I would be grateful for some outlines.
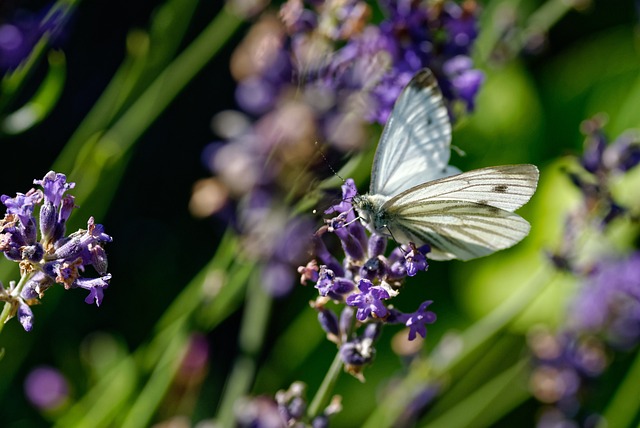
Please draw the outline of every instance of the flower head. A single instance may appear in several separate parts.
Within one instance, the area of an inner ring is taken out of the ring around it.
[[[405,254],[405,258],[407,275],[411,277],[416,275],[418,271],[422,271],[427,270],[428,266],[427,259],[426,261],[425,253],[429,251],[429,246],[427,245],[419,249],[412,243],[409,244],[410,251]]]
[[[99,306],[102,302],[104,289],[108,287],[111,275],[107,273],[108,264],[104,244],[112,241],[111,237],[105,233],[103,226],[95,223],[93,216],[89,218],[86,230],[80,230],[65,237],[66,223],[75,206],[73,197],[65,193],[76,185],[66,181],[65,175],[51,171],[41,180],[34,180],[42,189],[32,189],[25,194],[19,193],[14,197],[3,195],[0,200],[7,208],[4,219],[0,220],[0,249],[8,259],[20,263],[23,280],[8,293],[3,293],[2,300],[18,306],[18,317],[25,330],[31,330],[33,315],[29,306],[41,298],[46,290],[56,283],[63,285],[66,289],[83,288],[89,292],[85,301]],[[89,267],[99,275],[93,278],[83,276]],[[35,209],[39,206],[38,217]]]
[[[405,325],[410,328],[409,336],[409,340],[414,340],[417,334],[425,338],[427,333],[426,324],[433,324],[436,320],[436,314],[427,310],[428,306],[434,302],[432,301],[427,301],[422,303],[416,312],[407,315]]]
[[[640,341],[640,253],[636,252],[625,259],[617,260],[602,261],[587,279],[583,287],[573,302],[568,322],[571,328],[586,332],[598,333],[602,334],[612,343],[619,346],[628,347],[635,345]]]
[[[356,318],[361,321],[365,321],[370,316],[378,318],[383,318],[387,315],[388,311],[382,301],[390,298],[389,293],[383,288],[379,286],[374,286],[368,279],[361,279],[358,285],[360,293],[352,294],[346,300],[347,305],[357,307]]]
[[[426,338],[426,325],[435,323],[436,315],[426,309],[433,301],[426,301],[414,313],[404,313],[387,303],[397,295],[405,279],[428,269],[426,255],[429,250],[428,246],[417,248],[413,243],[388,250],[388,238],[377,234],[369,234],[356,215],[352,203],[357,191],[353,180],[347,179],[342,187],[342,198],[324,212],[335,217],[325,220],[326,225],[320,228],[314,237],[314,252],[316,259],[298,268],[303,282],[312,281],[320,295],[312,305],[318,312],[318,319],[329,340],[337,344],[345,368],[349,373],[362,380],[364,367],[372,362],[375,354],[375,343],[384,325],[403,324],[409,328],[408,340],[413,340],[419,335]],[[339,240],[345,256],[341,263],[327,248],[322,239],[326,234],[334,234]],[[339,317],[325,305],[329,299],[344,305]],[[359,335],[360,326],[365,330]]]

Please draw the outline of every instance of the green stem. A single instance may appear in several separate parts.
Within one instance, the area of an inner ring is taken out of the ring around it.
[[[2,312],[0,315],[0,333],[1,333],[4,327],[4,326],[8,319],[10,312],[11,314],[12,308],[12,304],[9,302],[5,302]]]
[[[136,395],[135,400],[129,409],[124,421],[117,425],[123,428],[133,428],[146,426],[150,426],[155,412],[165,396],[171,385],[188,349],[188,341],[189,337],[185,327],[186,322],[177,322],[172,326],[173,328],[168,331],[170,338],[146,385]]]
[[[35,45],[26,59],[12,72],[0,78],[0,109],[0,113],[15,100],[24,84],[33,72],[36,66],[49,47],[50,32],[46,31],[40,38]],[[57,20],[59,26],[63,27],[71,16],[74,10],[78,5],[81,0],[58,0],[50,9],[46,19],[47,19],[53,14],[58,14]]]
[[[233,408],[237,400],[248,393],[256,371],[256,358],[263,345],[271,307],[272,300],[260,283],[259,274],[260,270],[256,270],[257,274],[253,278],[247,290],[246,303],[239,338],[239,343],[242,354],[236,359],[231,373],[226,382],[218,413],[217,422],[223,427],[235,427]]]
[[[522,380],[528,369],[528,358],[523,358],[511,367],[502,371],[484,384],[475,389],[463,399],[459,401],[446,412],[436,419],[426,424],[420,424],[426,428],[449,427],[490,426],[511,409],[522,403],[529,397],[529,393],[523,385]]]
[[[533,303],[545,287],[552,282],[546,266],[542,266],[538,272],[532,278],[530,282],[518,290],[506,301],[487,316],[475,323],[457,338],[461,345],[461,351],[454,356],[448,355],[446,343],[441,342],[432,353],[429,366],[423,363],[414,365],[402,382],[395,390],[400,393],[390,395],[383,405],[376,407],[364,425],[369,427],[380,426],[391,426],[400,416],[408,404],[412,402],[413,396],[421,391],[420,385],[424,385],[437,379],[441,379],[459,370],[474,354],[491,340],[521,314],[523,310]]]
[[[0,334],[3,329],[5,324],[8,320],[13,311],[12,312],[13,306],[12,302],[6,301],[1,314],[0,315]],[[33,273],[23,274],[15,288],[11,292],[11,296],[15,297],[19,296],[24,286],[31,277],[32,277]]]
[[[77,182],[83,182],[83,186],[76,191],[76,198],[82,200],[92,193],[99,182],[101,175],[115,163],[122,159],[137,140],[161,114],[180,92],[225,44],[243,21],[225,7],[189,46],[170,64],[165,68],[141,95],[103,135],[86,141],[82,150],[71,161],[69,156],[62,156],[54,165],[55,170],[73,171],[69,174]],[[118,182],[124,169],[120,168],[117,172],[110,171],[109,181]]]
[[[462,347],[462,351],[452,357],[448,355],[446,343],[441,343],[434,350],[431,356],[434,375],[442,375],[450,371],[463,362],[519,316],[523,310],[533,303],[547,285],[552,282],[549,276],[549,269],[546,265],[540,267],[537,273],[533,275],[529,283],[522,287],[508,298],[505,302],[479,321],[475,323],[463,333],[459,337]]]
[[[537,10],[530,14],[524,28],[520,27],[518,35],[510,37],[508,41],[509,45],[509,52],[511,56],[515,56],[535,37],[546,34],[557,22],[569,12],[574,9],[572,1],[558,0],[549,0],[541,5]],[[490,61],[491,57],[499,43],[503,42],[503,35],[504,27],[500,27],[495,25],[496,20],[494,16],[501,12],[501,8],[509,3],[512,10],[517,11],[520,5],[521,1],[515,1],[511,2],[494,2],[496,6],[493,8],[492,12],[484,14],[484,19],[486,22],[481,23],[481,28],[493,29],[490,31],[482,31],[479,39],[476,44],[476,49],[480,54],[480,62],[484,64]]]
[[[640,407],[640,384],[637,379],[640,379],[640,353],[638,353],[633,363],[629,369],[625,377],[615,392],[603,414],[603,418],[598,423],[597,428],[614,427],[627,427],[631,426],[639,411]]]
[[[340,374],[342,373],[342,368],[343,364],[338,351],[321,385],[311,403],[307,413],[310,420],[319,415],[321,409],[329,402],[331,394]]]

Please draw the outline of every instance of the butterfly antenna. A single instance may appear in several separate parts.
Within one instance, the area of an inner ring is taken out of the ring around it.
[[[318,152],[325,162],[327,166],[333,174],[337,177],[344,183],[347,181],[341,176],[338,173],[331,165],[327,158],[321,150],[320,151],[319,143],[316,141],[315,143],[318,148]]]
[[[395,238],[390,229],[386,224],[384,227],[386,227],[385,228],[395,243],[400,249],[405,256],[407,253],[402,246]]]

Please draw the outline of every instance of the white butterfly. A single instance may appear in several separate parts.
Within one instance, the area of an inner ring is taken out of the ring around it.
[[[438,260],[456,259],[467,260],[487,255],[512,246],[528,235],[530,226],[528,222],[513,212],[527,202],[536,190],[539,173],[534,165],[509,165],[484,168],[462,173],[456,168],[448,165],[450,155],[451,127],[446,107],[434,76],[425,68],[415,75],[398,98],[382,134],[375,156],[371,177],[370,194],[355,196],[352,201],[361,220],[370,231],[389,236],[401,243],[430,244],[431,250],[427,257]]]

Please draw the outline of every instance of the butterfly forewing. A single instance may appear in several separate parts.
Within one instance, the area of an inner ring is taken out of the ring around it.
[[[439,200],[466,201],[490,206],[509,211],[514,211],[527,203],[535,191],[539,174],[537,168],[533,165],[525,164],[521,165],[508,165],[484,168],[475,170],[429,182],[414,187],[390,199],[385,205],[385,209],[389,211],[400,211],[405,215],[415,211],[420,212],[423,204],[430,201]]]
[[[421,183],[441,177],[452,172],[451,168],[447,169],[450,156],[451,128],[447,110],[435,78],[429,70],[425,69],[417,73],[405,88],[397,100],[392,113],[386,124],[377,149],[372,170],[370,193],[387,196],[395,195]]]

